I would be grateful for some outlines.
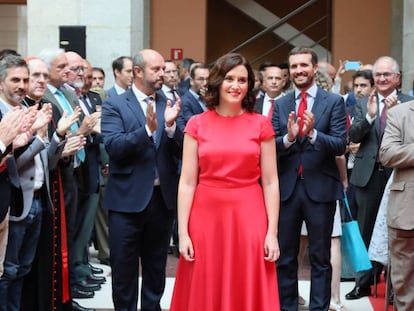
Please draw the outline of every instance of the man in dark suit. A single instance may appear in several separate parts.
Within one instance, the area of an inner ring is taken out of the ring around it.
[[[190,81],[190,69],[194,61],[192,58],[183,58],[180,63],[179,69],[180,73],[179,75],[181,80],[181,81],[178,86],[178,89],[180,94],[184,94],[189,90],[191,86]]]
[[[111,258],[113,298],[115,310],[136,311],[138,298],[138,284],[139,262],[141,262],[142,278],[141,301],[141,310],[150,311],[161,311],[160,302],[165,286],[165,269],[173,216],[176,211],[178,180],[177,162],[181,155],[183,133],[176,125],[181,103],[178,99],[174,106],[157,92],[162,87],[165,64],[162,56],[155,50],[141,50],[133,59],[134,83],[128,91],[121,95],[110,99],[103,104],[101,125],[104,142],[110,158],[108,183],[105,190],[104,205],[109,211],[110,254]]]
[[[115,59],[112,63],[113,74],[115,79],[114,86],[107,90],[106,93],[107,97],[114,97],[121,94],[127,90],[131,86],[133,79],[132,59],[126,56],[122,56]]]
[[[276,101],[272,122],[275,131],[279,171],[281,203],[279,222],[279,231],[280,256],[277,265],[281,311],[292,311],[298,309],[298,264],[297,260],[302,222],[305,222],[308,230],[309,250],[311,269],[311,288],[309,310],[328,310],[331,296],[330,289],[332,271],[330,261],[330,246],[336,200],[342,197],[342,186],[335,158],[344,153],[346,144],[346,117],[344,103],[342,97],[325,91],[316,86],[314,76],[317,71],[317,55],[311,48],[296,47],[289,53],[289,65],[291,78],[296,90]]]
[[[376,92],[372,92],[369,96],[358,99],[354,109],[354,119],[350,131],[350,141],[361,144],[355,158],[354,166],[350,181],[355,187],[355,197],[358,213],[357,218],[360,230],[365,244],[368,249],[381,199],[388,179],[392,169],[384,167],[380,161],[378,153],[385,125],[387,110],[393,106],[413,99],[412,97],[396,91],[400,76],[398,63],[391,57],[385,56],[379,58],[374,64],[373,73]],[[357,275],[355,288],[345,296],[347,300],[358,299],[371,294],[370,286],[373,276],[373,269]],[[382,269],[381,264],[374,262],[374,268],[378,277]]]
[[[93,271],[96,271],[96,267],[91,266],[88,260],[88,256],[87,251],[94,225],[98,204],[100,181],[99,171],[100,151],[99,145],[102,141],[100,133],[100,112],[96,112],[96,105],[102,105],[101,97],[97,93],[90,91],[92,80],[92,68],[88,61],[81,59],[85,68],[83,86],[75,88],[78,94],[81,109],[86,118],[95,118],[95,127],[87,137],[87,143],[84,148],[85,152],[85,161],[81,164],[78,179],[78,196],[79,196],[78,205],[77,222],[75,240],[73,261],[76,271],[77,276],[90,282],[103,283],[106,279],[102,276],[94,275]],[[69,65],[72,57],[68,57]],[[75,58],[81,57],[76,53]],[[70,54],[75,52],[66,52]]]
[[[84,158],[84,152],[81,152],[86,141],[85,138],[91,131],[92,127],[88,119],[83,118],[82,122],[75,123],[71,128],[72,135],[66,143],[66,147],[72,146],[77,152],[61,159],[58,164],[61,172],[62,183],[64,191],[64,200],[68,247],[69,265],[73,254],[73,247],[75,239],[76,227],[76,218],[78,199],[78,195],[77,172],[81,163]],[[70,70],[68,61],[64,49],[45,49],[40,52],[39,57],[48,65],[49,71],[49,81],[44,98],[49,102],[53,104],[53,115],[52,119],[55,125],[66,110],[67,115],[71,115],[79,110],[79,104],[77,96],[74,92],[64,88],[63,85],[68,82],[68,77]],[[100,288],[95,284],[89,284],[83,280],[78,282],[73,268],[70,264],[69,267],[71,293],[73,298],[90,298],[94,295],[93,291]],[[86,310],[73,300],[71,302],[73,310]],[[78,68],[72,68],[73,70],[78,71]]]
[[[204,102],[200,97],[203,90],[206,86],[209,75],[209,69],[204,64],[198,63],[192,69],[190,73],[190,80],[191,88],[181,98],[181,111],[179,116],[177,120],[177,124],[179,128],[183,131],[188,121],[192,116],[203,112],[207,110]]]
[[[285,95],[283,92],[283,89],[285,85],[285,81],[283,75],[283,71],[278,67],[274,65],[268,65],[261,73],[261,86],[264,93],[256,100],[255,109],[258,113],[267,116],[270,120],[272,116],[271,114],[275,101]]]

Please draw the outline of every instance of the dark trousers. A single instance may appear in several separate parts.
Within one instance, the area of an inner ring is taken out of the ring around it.
[[[138,298],[138,283],[139,261],[141,260],[142,281],[141,296],[141,311],[161,311],[160,302],[165,286],[165,271],[172,225],[173,211],[167,209],[161,194],[159,187],[154,187],[154,192],[151,201],[145,210],[139,213],[123,213],[109,210],[109,236],[112,276],[113,303],[116,311],[136,311]]]
[[[379,170],[375,169],[366,187],[355,187],[355,199],[358,209],[358,214],[357,218],[361,234],[367,249],[368,250],[371,239],[379,207],[385,188],[386,184],[391,173],[391,170],[387,168]],[[371,285],[373,278],[373,269],[358,274],[356,278],[356,286],[367,288]],[[377,273],[377,277],[380,274],[383,266],[380,264],[375,262],[373,264]]]
[[[299,250],[301,227],[304,220],[308,229],[309,252],[311,268],[311,286],[309,310],[317,310],[324,311],[328,310],[331,296],[331,286],[332,270],[330,262],[330,254],[331,238],[335,208],[335,202],[323,203],[315,202],[309,199],[304,184],[303,180],[298,180],[294,194],[289,200],[281,203],[279,218],[279,235],[280,257],[277,263],[277,269],[281,310],[286,311],[296,311],[298,307],[298,263],[297,259]]]

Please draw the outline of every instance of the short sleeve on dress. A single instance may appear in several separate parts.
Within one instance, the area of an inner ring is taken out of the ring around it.
[[[265,117],[262,118],[261,127],[260,140],[263,141],[275,136],[274,130],[270,121]]]
[[[198,119],[199,121],[199,115],[194,115],[196,116],[191,117],[187,123],[186,128],[185,126],[184,132],[188,134],[194,138],[197,139],[198,135],[199,124]]]

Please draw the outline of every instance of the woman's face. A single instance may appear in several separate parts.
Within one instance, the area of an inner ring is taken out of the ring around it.
[[[226,73],[220,88],[220,103],[224,103],[235,104],[237,103],[241,105],[242,100],[244,99],[248,90],[248,71],[244,65],[238,65]]]

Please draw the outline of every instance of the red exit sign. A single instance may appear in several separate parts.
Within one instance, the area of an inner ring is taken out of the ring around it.
[[[183,56],[183,49],[181,48],[171,48],[171,60],[182,60]]]

